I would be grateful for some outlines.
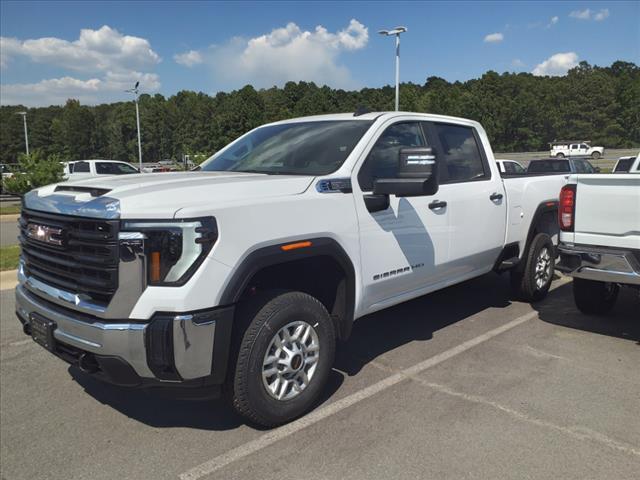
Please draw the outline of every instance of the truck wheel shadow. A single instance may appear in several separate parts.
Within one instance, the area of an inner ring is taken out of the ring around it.
[[[224,399],[210,400],[188,400],[172,397],[170,393],[154,389],[147,391],[120,387],[106,384],[81,372],[77,367],[69,366],[68,371],[73,380],[79,384],[87,393],[102,404],[107,405],[130,418],[149,426],[161,428],[179,427],[218,431],[233,430],[246,423]],[[319,403],[326,401],[339,389],[344,380],[344,374],[334,369],[331,373]],[[261,426],[250,425],[259,430],[263,430]]]
[[[337,352],[335,368],[351,376],[356,375],[367,364],[381,355],[412,342],[422,342],[430,340],[435,332],[489,308],[505,308],[511,305],[508,277],[490,273],[485,275],[364,317],[356,321],[351,337],[346,343],[340,345]]]
[[[634,341],[640,345],[640,301],[637,290],[622,287],[615,306],[612,311],[604,315],[586,315],[579,311],[573,300],[572,284],[568,283],[551,292],[546,300],[532,305],[537,311],[541,320],[555,325]]]

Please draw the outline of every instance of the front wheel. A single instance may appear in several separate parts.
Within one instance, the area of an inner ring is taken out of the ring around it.
[[[578,278],[573,278],[573,288],[574,300],[577,307],[582,313],[589,314],[604,314],[610,311],[615,304],[619,291],[619,285],[612,283],[589,280]]]
[[[561,159],[565,158],[565,155],[562,153],[557,153],[556,156],[557,159]]]
[[[317,401],[326,383],[334,361],[336,338],[333,322],[323,304],[310,295],[300,292],[274,292],[257,298],[242,307],[239,315],[245,315],[244,322],[249,325],[239,340],[238,355],[230,381],[232,404],[239,413],[254,423],[268,427],[274,427],[290,421],[311,410]]]
[[[595,151],[591,153],[591,158],[595,160],[599,159],[601,156],[600,152],[596,151]]]
[[[520,298],[526,301],[532,302],[542,300],[548,293],[553,277],[555,264],[554,245],[549,235],[544,233],[538,233],[533,239],[523,261],[525,262],[523,267],[517,268],[511,271],[511,284],[515,294]]]

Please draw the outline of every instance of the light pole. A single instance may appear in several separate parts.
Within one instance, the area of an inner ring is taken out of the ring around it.
[[[23,117],[24,131],[25,140],[26,154],[28,157],[29,153],[28,133],[27,124],[27,113],[26,111],[22,111],[20,112],[16,112],[17,115],[21,115]]]
[[[396,52],[395,75],[395,110],[398,111],[399,109],[399,74],[400,52],[400,34],[401,34],[407,31],[407,28],[403,26],[398,26],[391,30],[380,30],[378,33],[385,36],[390,36],[395,35],[396,39]]]
[[[138,102],[139,98],[138,89],[139,85],[139,81],[137,81],[133,89],[126,90],[127,93],[131,93],[135,95],[136,116],[137,130],[138,147],[139,159],[139,170],[142,174],[142,161],[141,138],[140,124],[139,111],[139,107]]]

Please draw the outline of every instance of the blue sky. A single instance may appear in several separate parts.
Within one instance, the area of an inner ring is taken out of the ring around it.
[[[172,95],[183,88],[210,93],[243,87],[247,83],[260,88],[284,84],[287,80],[305,80],[347,89],[379,86],[393,82],[393,40],[376,34],[377,30],[405,24],[409,31],[402,36],[401,80],[422,83],[432,74],[453,81],[477,77],[488,70],[560,75],[580,61],[607,66],[617,59],[640,63],[640,2],[318,2],[116,2],[54,2],[2,1],[0,15],[2,43],[1,104],[49,105],[63,103],[69,96],[90,104],[127,99],[122,90],[139,78],[144,92]]]

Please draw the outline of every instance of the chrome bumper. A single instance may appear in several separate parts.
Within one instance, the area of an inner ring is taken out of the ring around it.
[[[56,341],[98,356],[116,357],[128,363],[141,379],[156,379],[169,382],[180,382],[212,375],[214,344],[217,320],[222,319],[213,312],[189,314],[168,314],[163,316],[162,320],[165,325],[160,335],[154,334],[156,344],[161,337],[160,354],[156,351],[149,352],[151,343],[146,338],[156,319],[142,322],[129,321],[109,322],[53,305],[26,288],[29,282],[22,278],[20,283],[16,288],[16,312],[23,322],[29,323],[32,312],[57,323],[53,334]],[[176,378],[169,380],[160,378],[154,372],[154,363],[160,355],[164,363],[172,366],[178,374]]]
[[[640,285],[640,263],[631,251],[603,247],[573,246],[565,244],[559,244],[558,249],[560,256],[560,261],[556,268],[566,274],[578,278],[606,282]]]

